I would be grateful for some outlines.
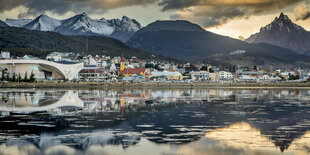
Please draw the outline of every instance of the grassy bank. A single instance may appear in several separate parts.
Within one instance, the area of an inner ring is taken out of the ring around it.
[[[310,83],[125,83],[121,82],[113,83],[91,82],[39,82],[37,83],[1,83],[0,88],[51,88],[74,89],[115,89],[113,88],[120,89],[194,89],[215,88],[291,88],[310,89]]]

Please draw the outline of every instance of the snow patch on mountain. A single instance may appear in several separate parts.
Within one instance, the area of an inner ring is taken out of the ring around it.
[[[46,31],[54,31],[55,28],[61,25],[62,22],[61,21],[50,17],[46,15],[41,15],[39,16],[31,22],[27,24],[24,26],[23,27],[31,30]]]
[[[6,24],[13,27],[22,27],[27,24],[31,22],[33,20],[29,19],[13,19],[7,18],[5,21]]]
[[[94,20],[89,17],[86,13],[82,13],[84,14],[77,15],[68,19],[64,20],[61,25],[56,28],[55,31],[66,35],[103,35],[108,36],[112,34],[114,30],[114,27],[109,26],[106,21],[102,20]]]
[[[91,19],[85,12],[83,13],[64,20],[59,20],[49,17],[46,15],[41,15],[32,21],[28,19],[7,19],[8,25],[16,27],[23,27],[31,30],[46,31],[52,31],[60,33],[66,35],[99,35],[111,37],[118,39],[125,42],[131,38],[133,34],[142,28],[141,24],[135,20],[130,18],[126,16],[123,16],[122,19],[114,19],[108,20],[104,18],[98,19]]]

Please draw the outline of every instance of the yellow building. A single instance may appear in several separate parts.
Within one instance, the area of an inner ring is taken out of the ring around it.
[[[139,74],[145,77],[149,76],[148,75],[146,69],[147,68],[125,68],[125,61],[123,55],[120,62],[120,70],[119,75],[121,75],[125,77],[127,77],[137,74]]]

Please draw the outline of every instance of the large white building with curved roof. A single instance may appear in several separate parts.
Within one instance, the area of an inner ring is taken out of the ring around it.
[[[21,77],[25,77],[26,72],[29,77],[32,71],[33,72],[36,79],[37,80],[49,80],[66,79],[71,80],[80,78],[78,76],[79,71],[84,67],[84,63],[74,62],[53,62],[44,60],[30,59],[8,59],[6,60],[0,60],[0,67],[3,68],[7,69],[9,74],[11,77],[14,73],[17,75],[21,74]]]

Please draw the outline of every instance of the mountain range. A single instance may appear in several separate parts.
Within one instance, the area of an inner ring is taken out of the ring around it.
[[[310,32],[307,31],[302,27],[292,22],[288,16],[282,13],[281,12],[280,16],[275,18],[271,23],[266,26],[261,28],[259,33],[257,33],[249,37],[249,38],[245,40],[250,43],[266,43],[275,45],[290,49],[300,54],[310,55]]]
[[[85,13],[81,13],[83,14],[76,15],[70,18],[63,20],[58,20],[50,17],[46,15],[41,15],[33,20],[25,19],[6,19],[5,23],[10,26],[15,27],[22,27],[30,30],[45,31],[51,31],[60,33],[66,35],[77,35],[100,36],[106,36],[110,37],[115,38],[124,42],[125,42],[137,31],[142,28],[141,24],[135,20],[125,16],[121,19],[115,19],[107,20],[103,18],[99,19],[92,19]]]
[[[309,32],[300,26],[294,23],[283,13],[268,25],[262,28],[259,33],[253,35],[245,41],[240,40],[220,35],[207,31],[198,25],[190,22],[181,20],[173,21],[157,21],[143,27],[135,20],[125,16],[121,19],[117,19],[107,20],[103,18],[94,20],[89,17],[86,13],[83,13],[64,20],[59,20],[43,15],[38,16],[35,20],[23,19],[8,19],[4,22],[0,22],[0,26],[10,26],[10,28],[6,28],[9,32],[5,33],[1,32],[6,35],[0,37],[0,48],[28,48],[46,51],[47,50],[72,51],[79,52],[85,44],[86,35],[95,43],[91,43],[89,47],[96,46],[91,52],[100,53],[105,50],[108,45],[106,42],[99,42],[104,40],[111,44],[111,55],[121,54],[121,48],[125,51],[129,49],[134,49],[138,51],[136,56],[156,54],[176,59],[177,58],[196,63],[200,62],[204,63],[217,62],[224,64],[253,66],[258,65],[267,67],[292,68],[297,66],[306,67],[310,67],[310,57],[305,55],[309,54],[310,41]],[[106,37],[112,37],[127,43],[121,44]],[[60,42],[67,42],[60,38],[63,37],[71,40],[65,45]],[[53,31],[58,33],[41,33],[37,31]],[[31,35],[36,35],[36,41],[32,40]],[[73,43],[77,38],[79,44]],[[23,29],[36,30],[36,31],[26,31]],[[50,40],[52,36],[57,38],[54,40]],[[23,35],[18,33],[24,33],[30,36]],[[26,40],[22,37],[24,37],[30,40]],[[92,39],[98,39],[98,42]],[[105,44],[100,47],[99,44]],[[145,51],[150,53],[142,53]],[[20,27],[20,29],[13,27]],[[48,41],[52,43],[45,43]],[[64,35],[56,34],[59,33]]]
[[[35,31],[22,28],[12,27],[7,26],[3,27],[0,27],[0,49],[9,50],[12,56],[23,56],[26,54],[30,54],[37,57],[45,58],[47,54],[55,51],[81,53],[79,54],[86,55],[90,54],[93,55],[98,55],[119,56],[123,54],[124,56],[129,57],[136,56],[144,59],[152,57],[159,60],[173,60],[171,59],[167,59],[164,57],[149,53],[139,49],[131,47],[120,41],[116,39],[108,37],[102,36],[68,36],[60,34],[55,32],[43,31]],[[88,45],[88,49],[86,51],[86,41]]]
[[[134,47],[157,54],[169,57],[184,59],[196,63],[200,62],[207,63],[211,61],[218,61],[228,63],[235,65],[246,65],[250,66],[257,65],[268,67],[272,66],[280,68],[290,68],[301,65],[304,66],[309,66],[310,57],[299,54],[289,49],[265,43],[249,43],[239,40],[209,32],[197,25],[186,21],[157,21],[152,23],[138,31],[135,34],[127,43]],[[245,53],[234,54],[234,51],[239,51],[245,51]]]

